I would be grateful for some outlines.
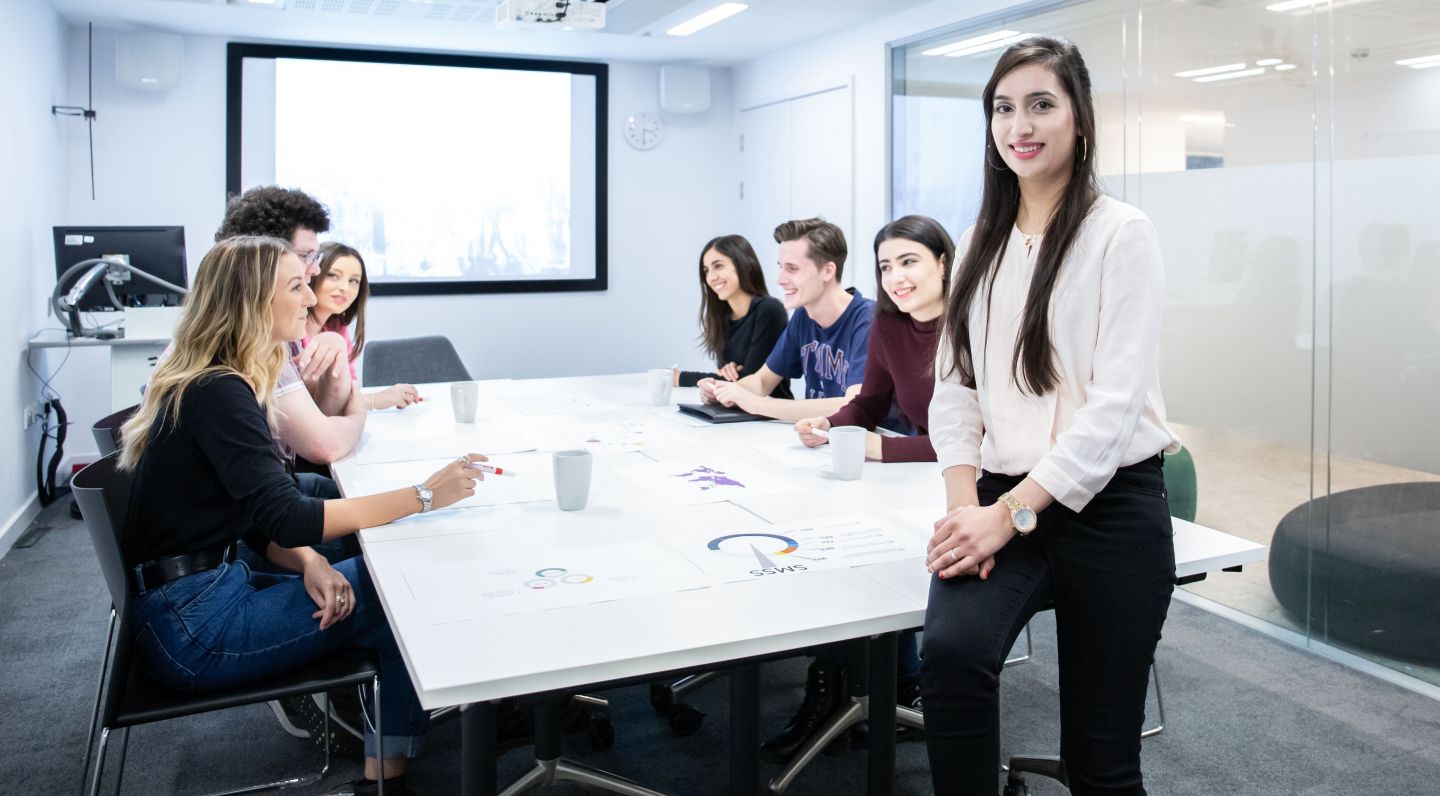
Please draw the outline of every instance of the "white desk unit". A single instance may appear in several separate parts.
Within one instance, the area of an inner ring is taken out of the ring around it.
[[[429,708],[468,704],[467,716],[504,697],[577,691],[584,688],[771,657],[821,644],[880,636],[893,641],[893,633],[922,625],[929,579],[920,557],[862,567],[806,572],[655,594],[541,611],[466,617],[436,623],[435,590],[414,587],[406,575],[467,561],[514,562],[523,554],[606,544],[666,545],[677,533],[699,529],[720,533],[835,515],[874,515],[928,538],[913,510],[944,507],[938,464],[866,464],[861,481],[836,481],[826,467],[790,465],[762,454],[754,445],[785,445],[796,441],[789,424],[771,422],[694,426],[647,405],[644,374],[633,375],[482,383],[479,423],[550,430],[568,421],[539,414],[553,407],[592,421],[661,421],[692,441],[689,448],[719,455],[798,486],[800,491],[684,507],[667,505],[619,473],[623,469],[676,455],[677,448],[596,454],[588,508],[578,512],[560,512],[552,500],[440,511],[361,532],[361,540],[370,571],[422,703]],[[333,466],[336,480],[347,496],[373,490],[377,472],[416,477],[385,485],[392,489],[414,483],[440,463],[378,463],[428,446],[423,441],[455,435],[457,447],[445,456],[464,454],[465,428],[452,423],[448,385],[421,385],[424,403],[405,410],[371,414],[358,452]],[[1263,559],[1263,546],[1176,520],[1178,576],[1194,576]],[[475,747],[467,718],[463,776],[466,793],[494,792],[493,751]],[[752,749],[733,750],[732,791],[754,793],[759,770]],[[871,788],[887,793],[893,774],[893,735],[871,733],[892,743],[887,753],[872,757]],[[549,455],[494,454],[496,463],[527,462],[518,477],[542,477]],[[596,410],[564,400],[577,394],[600,399]],[[698,401],[695,390],[676,390],[676,401]],[[755,735],[753,725],[731,741]]]
[[[116,411],[140,403],[141,387],[147,383],[158,358],[170,342],[170,336],[130,336],[105,339],[82,337],[70,338],[67,333],[59,331],[46,331],[27,342],[30,350],[102,348],[109,348],[111,364],[111,388],[110,411]]]

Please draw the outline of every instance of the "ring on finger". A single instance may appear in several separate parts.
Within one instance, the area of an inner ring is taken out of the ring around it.
[[[948,554],[951,559],[953,563],[958,563],[958,558],[956,552],[956,548],[951,548],[948,552]]]

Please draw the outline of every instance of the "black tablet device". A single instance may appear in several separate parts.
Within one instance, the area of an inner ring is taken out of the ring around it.
[[[676,405],[680,412],[714,423],[727,423],[766,420],[769,418],[749,413],[737,408],[707,404],[681,403]]]

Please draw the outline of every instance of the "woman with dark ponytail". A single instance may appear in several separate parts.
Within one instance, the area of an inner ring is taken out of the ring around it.
[[[1156,232],[1142,211],[1101,194],[1096,176],[1096,126],[1089,74],[1079,51],[1067,41],[1035,36],[1004,51],[982,95],[987,124],[983,201],[976,223],[961,239],[939,347],[936,388],[929,413],[931,439],[944,475],[948,514],[937,522],[926,562],[933,578],[926,621],[922,683],[932,775],[937,794],[994,794],[999,786],[998,679],[1006,653],[1031,616],[1049,603],[1055,603],[1061,688],[1061,750],[1074,794],[1144,794],[1139,743],[1149,669],[1175,582],[1173,539],[1161,468],[1162,453],[1178,451],[1179,441],[1166,425],[1158,377],[1163,270]]]

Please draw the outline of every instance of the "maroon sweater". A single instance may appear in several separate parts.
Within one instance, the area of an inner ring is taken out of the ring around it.
[[[866,370],[860,393],[850,402],[828,418],[831,426],[854,425],[873,430],[890,414],[892,404],[897,405],[904,417],[916,427],[917,436],[899,437],[882,436],[881,449],[883,462],[936,461],[936,455],[928,436],[928,411],[934,388],[934,359],[939,318],[926,322],[919,322],[904,314],[896,315],[877,311],[869,336]]]

